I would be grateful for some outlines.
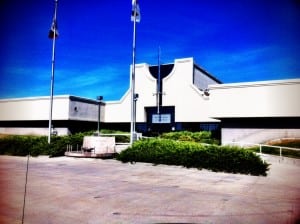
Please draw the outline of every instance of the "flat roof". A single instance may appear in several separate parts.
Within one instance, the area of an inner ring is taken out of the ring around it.
[[[68,99],[83,102],[93,103],[97,103],[99,102],[95,99],[93,99],[82,97],[71,95],[54,95],[53,97],[54,101],[56,99]],[[6,102],[23,101],[32,101],[43,100],[47,100],[51,97],[49,96],[38,96],[34,97],[28,97],[12,98],[0,99],[0,102]]]
[[[264,81],[246,82],[231,83],[221,84],[214,84],[209,86],[209,89],[213,90],[214,89],[221,89],[240,88],[252,87],[269,86],[287,85],[291,85],[300,84],[300,79],[284,79],[282,80],[270,80]]]

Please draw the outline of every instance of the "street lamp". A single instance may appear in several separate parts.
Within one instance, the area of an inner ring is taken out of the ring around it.
[[[135,108],[136,101],[138,96],[135,92],[135,68],[136,56],[135,58],[136,50],[136,25],[137,21],[139,23],[141,18],[139,4],[138,5],[138,0],[132,0],[132,5],[131,20],[133,23],[133,34],[132,53],[132,61],[131,80],[131,114],[130,133],[130,144],[132,144],[135,140],[136,136],[135,131],[135,123],[136,119]]]
[[[99,136],[100,133],[100,119],[101,109],[101,105],[103,98],[103,96],[97,96],[98,106],[98,120],[97,124],[98,122],[97,127],[97,132]]]

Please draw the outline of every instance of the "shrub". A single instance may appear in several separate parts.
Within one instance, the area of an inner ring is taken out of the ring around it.
[[[124,143],[128,142],[129,144],[130,140],[130,135],[115,135],[115,141],[119,143]],[[129,134],[128,132],[118,131],[114,130],[102,129],[101,132],[103,134]]]
[[[217,139],[213,139],[212,136],[211,132],[206,131],[196,132],[185,131],[181,131],[179,132],[173,132],[163,133],[161,136],[161,138],[174,140],[185,141],[189,141],[201,143],[214,144],[219,144],[219,142]]]
[[[46,137],[26,136],[6,136],[8,137],[1,138],[0,141],[0,154],[12,155],[25,156],[29,153],[33,156],[43,155],[47,155],[48,153],[48,148],[47,141]]]
[[[55,136],[51,137],[51,143],[49,146],[46,136],[24,136],[18,135],[4,136],[0,138],[0,155],[6,155],[25,156],[29,153],[33,156],[44,155],[48,155],[51,157],[64,156],[65,151],[67,145],[72,145],[73,149],[75,149],[83,144],[83,140],[84,136],[88,136],[94,134],[93,130],[88,132],[84,132],[66,136]],[[116,136],[116,142],[129,142],[129,136]],[[123,132],[105,130],[101,130],[101,133],[125,133]]]
[[[81,134],[77,134],[69,136],[55,136],[51,138],[51,143],[49,146],[46,136],[9,136],[0,138],[0,154],[20,156],[25,156],[29,153],[33,156],[43,155],[56,156],[63,156],[66,149],[66,145],[69,144],[74,145],[78,144],[82,144],[84,133],[79,133]]]
[[[235,173],[241,173],[255,175],[266,175],[269,164],[263,163],[259,156],[252,152],[242,148],[226,146],[210,145],[205,145],[193,142],[176,141],[168,139],[159,139],[148,139],[135,142],[132,146],[120,153],[116,158],[124,162],[147,162],[157,164],[179,165],[187,167],[194,167],[200,169],[204,168],[216,171],[221,171]]]

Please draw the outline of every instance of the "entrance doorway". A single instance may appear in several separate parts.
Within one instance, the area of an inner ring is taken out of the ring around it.
[[[157,113],[157,107],[147,107],[145,108],[147,116],[147,130],[148,132],[157,133],[169,132],[173,130],[175,126],[175,107],[173,106],[162,106],[164,107],[160,107],[159,113]]]

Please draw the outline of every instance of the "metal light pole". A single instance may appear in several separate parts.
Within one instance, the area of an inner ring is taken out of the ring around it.
[[[157,94],[156,92],[157,96],[157,113],[159,117],[161,115],[159,115],[160,113],[160,104],[161,88],[161,76],[160,72],[161,74],[160,70],[161,66],[160,68],[160,47],[159,45],[158,52],[158,67],[157,82]]]
[[[132,4],[133,9],[132,12],[131,19],[133,22],[133,35],[132,54],[132,62],[131,81],[131,118],[130,135],[131,135],[130,139],[130,143],[131,145],[134,141],[136,137],[135,125],[136,119],[136,112],[135,105],[136,101],[135,84],[135,64],[136,60],[135,56],[136,50],[136,26],[137,18],[139,23],[140,18],[139,5],[138,7],[137,0],[133,0]]]
[[[55,50],[56,38],[58,37],[58,33],[56,21],[57,13],[57,8],[58,0],[54,0],[55,4],[54,15],[52,24],[48,37],[52,39],[52,60],[51,79],[50,96],[50,100],[49,119],[49,124],[48,137],[48,141],[49,145],[51,143],[52,121],[53,101],[54,84],[54,80],[55,62]]]
[[[100,117],[101,111],[101,105],[103,98],[103,96],[97,96],[98,104],[98,118],[97,131],[98,137],[100,133],[100,121],[101,115]]]

